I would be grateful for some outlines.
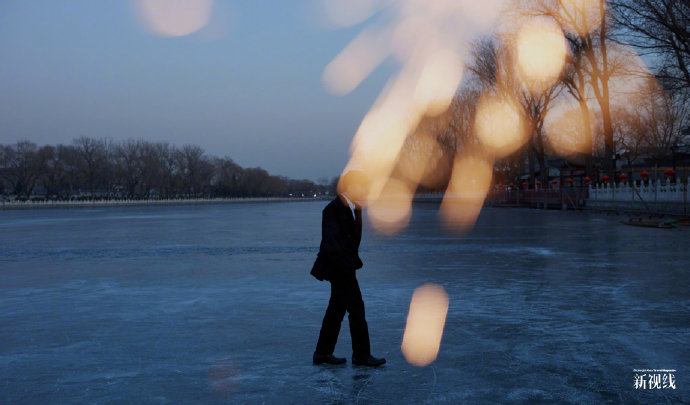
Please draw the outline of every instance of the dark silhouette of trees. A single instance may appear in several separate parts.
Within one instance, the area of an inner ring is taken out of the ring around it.
[[[0,164],[3,169],[0,173],[3,179],[9,183],[10,188],[19,196],[30,196],[33,191],[36,184],[43,169],[38,148],[36,144],[27,140],[22,140],[13,145],[3,145],[0,150]]]
[[[79,137],[73,141],[79,157],[77,161],[79,172],[82,176],[82,180],[91,196],[95,196],[96,186],[103,186],[107,181],[108,173],[106,173],[107,153],[105,140],[86,137]]]
[[[321,178],[318,184],[306,179],[290,179],[284,176],[272,175],[260,167],[244,168],[237,164],[229,157],[209,156],[200,146],[188,144],[180,147],[163,142],[151,142],[139,139],[130,139],[117,143],[110,140],[79,136],[72,144],[39,146],[27,140],[21,140],[14,144],[0,145],[0,192],[6,195],[14,195],[18,198],[29,198],[36,196],[53,199],[138,199],[238,197],[277,197],[282,196],[311,197],[335,192],[336,176],[332,181],[327,178]]]
[[[620,31],[619,35],[624,38],[643,54],[652,55],[655,62],[656,76],[664,85],[667,90],[674,92],[679,91],[684,93],[685,98],[690,97],[690,2],[686,0],[614,0],[609,2]]]

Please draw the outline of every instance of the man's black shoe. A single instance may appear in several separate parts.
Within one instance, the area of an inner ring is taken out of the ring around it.
[[[342,364],[346,362],[346,358],[340,358],[336,357],[331,354],[323,354],[317,353],[315,352],[313,356],[313,364],[321,364],[325,363],[330,364]]]
[[[385,363],[387,363],[386,362],[385,358],[377,358],[370,355],[369,356],[369,357],[365,359],[358,359],[353,356],[352,361],[354,365],[375,366],[379,366]]]

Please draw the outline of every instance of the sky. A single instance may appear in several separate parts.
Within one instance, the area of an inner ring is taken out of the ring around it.
[[[350,143],[361,121],[383,87],[392,69],[390,63],[381,66],[350,94],[339,96],[328,92],[321,79],[324,68],[356,35],[361,27],[335,28],[324,23],[318,0],[271,1],[267,0],[215,1],[209,24],[199,31],[183,37],[163,37],[152,34],[142,23],[131,0],[78,0],[64,1],[42,0],[3,0],[0,6],[0,144],[10,144],[25,138],[38,144],[68,144],[78,136],[165,141],[180,146],[187,144],[199,144],[210,156],[228,156],[243,167],[262,167],[271,174],[311,180],[339,175],[348,161]]]

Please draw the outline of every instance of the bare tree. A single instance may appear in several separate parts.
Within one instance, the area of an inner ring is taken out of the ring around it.
[[[142,165],[141,155],[144,142],[140,140],[133,140],[129,139],[115,146],[115,156],[118,176],[117,177],[125,188],[127,192],[128,197],[134,197],[138,192],[137,188],[143,180],[144,172]]]
[[[94,198],[97,186],[102,181],[108,157],[107,155],[106,142],[104,139],[99,139],[87,137],[79,137],[74,140],[74,144],[78,153],[79,158],[79,168],[85,184],[90,194],[91,198]]]
[[[647,143],[647,129],[645,125],[643,117],[638,108],[631,108],[628,106],[616,106],[612,112],[615,124],[614,129],[615,139],[618,150],[622,157],[627,160],[628,165],[630,165],[644,154]]]
[[[38,156],[38,148],[36,144],[27,140],[22,140],[13,145],[4,145],[0,151],[0,173],[11,185],[16,195],[30,197],[42,170]]]
[[[239,190],[240,180],[243,175],[243,168],[237,164],[229,157],[222,158],[217,158],[214,160],[215,172],[212,183],[213,185],[220,194],[228,196],[239,196],[240,194]]]
[[[163,169],[163,163],[156,144],[145,141],[141,141],[141,148],[139,153],[139,157],[140,187],[142,195],[145,198],[149,197],[152,191],[156,191],[159,197],[162,192],[160,179],[164,176]]]
[[[80,157],[77,148],[73,145],[57,145],[57,153],[58,159],[62,164],[65,185],[61,190],[60,194],[62,194],[69,200],[81,186],[80,165],[81,167]]]
[[[584,60],[583,43],[573,36],[568,34],[567,38],[571,49],[571,55],[568,59],[564,69],[565,74],[561,76],[561,82],[564,86],[568,94],[577,102],[579,109],[579,119],[581,123],[582,132],[575,135],[583,138],[581,150],[583,152],[585,161],[585,172],[587,176],[593,176],[593,161],[592,157],[593,135],[591,117],[591,112],[587,95],[587,76],[583,67]]]
[[[207,192],[213,175],[213,168],[205,154],[203,149],[196,145],[186,144],[176,154],[176,159],[182,182],[185,193],[190,196],[198,196],[202,193]]]
[[[168,144],[167,142],[159,142],[154,145],[155,153],[160,165],[161,175],[157,182],[157,186],[165,197],[170,198],[175,196],[180,192],[179,175],[179,170],[177,162],[177,158],[178,150],[176,146]]]
[[[536,163],[539,163],[541,173],[543,178],[547,152],[544,126],[545,118],[553,105],[553,101],[557,98],[562,90],[561,86],[555,85],[538,92],[528,90],[521,79],[517,76],[516,71],[513,67],[513,61],[517,59],[513,53],[515,38],[508,35],[483,39],[475,45],[473,53],[473,62],[468,68],[478,79],[481,84],[483,93],[488,93],[508,100],[517,104],[521,111],[522,116],[528,124],[529,139],[526,146],[518,149],[518,153],[526,154],[530,170],[530,176],[534,176],[536,169]]]
[[[37,156],[42,172],[40,178],[40,182],[45,189],[47,196],[58,196],[66,187],[65,164],[59,151],[58,147],[50,145],[45,145],[38,150]]]
[[[645,141],[650,154],[657,162],[670,154],[672,146],[678,143],[682,134],[682,130],[689,124],[687,105],[674,99],[659,86],[654,77],[650,77],[640,90],[642,94],[648,95],[645,103],[641,103],[640,107],[636,112],[640,115],[645,133]]]
[[[448,130],[441,134],[438,141],[443,145],[447,145],[447,150],[454,152],[465,149],[477,149],[481,144],[474,131],[474,121],[480,96],[480,91],[474,82],[462,87],[452,102],[448,112],[450,115]]]
[[[537,16],[546,16],[555,20],[566,30],[566,36],[570,44],[574,62],[571,67],[577,71],[572,78],[565,77],[564,82],[573,96],[580,99],[583,117],[588,116],[585,112],[583,87],[582,83],[586,82],[594,97],[601,113],[604,150],[604,167],[610,176],[614,175],[615,168],[614,163],[615,158],[614,127],[611,114],[612,100],[610,87],[612,78],[620,69],[620,60],[611,56],[611,47],[617,43],[613,35],[613,19],[608,9],[606,0],[598,0],[594,2],[565,2],[558,0],[533,0],[524,2],[530,14]],[[590,7],[593,3],[597,7]]]
[[[656,75],[662,82],[668,90],[681,92],[685,98],[690,97],[689,91],[690,87],[690,2],[686,0],[612,0],[610,3],[623,38],[634,45],[643,54],[653,55],[651,60],[655,61]]]
[[[638,90],[640,97],[636,98],[637,101],[626,106],[618,106],[614,111],[616,127],[616,141],[620,148],[621,155],[625,157],[630,163],[642,156],[653,161],[657,165],[669,156],[673,146],[678,144],[682,136],[682,131],[688,124],[688,111],[686,105],[670,95],[660,86],[654,77],[650,75]]]

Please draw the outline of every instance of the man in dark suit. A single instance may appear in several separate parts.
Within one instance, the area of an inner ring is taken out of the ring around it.
[[[323,321],[317,345],[313,357],[313,364],[341,364],[346,362],[345,358],[334,357],[333,353],[344,315],[348,312],[353,354],[352,361],[354,365],[378,366],[385,363],[385,359],[373,357],[370,352],[370,345],[364,305],[355,273],[363,264],[358,254],[362,230],[362,206],[371,182],[364,172],[357,170],[350,170],[338,181],[338,195],[322,210],[322,238],[318,255],[310,274],[320,280],[328,280],[331,285],[331,295]]]

